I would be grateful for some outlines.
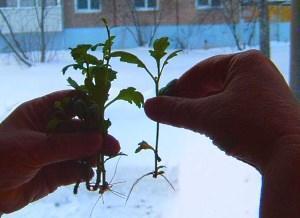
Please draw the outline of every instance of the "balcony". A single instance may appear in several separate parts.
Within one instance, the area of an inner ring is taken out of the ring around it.
[[[44,24],[45,32],[59,32],[63,30],[63,15],[62,8],[60,0],[45,0],[46,4],[44,8],[44,13],[42,13],[41,0],[36,1],[34,0],[0,0],[0,31],[4,34],[9,33],[9,29],[7,23],[9,23],[14,33],[28,33],[40,31],[40,25],[44,16]]]

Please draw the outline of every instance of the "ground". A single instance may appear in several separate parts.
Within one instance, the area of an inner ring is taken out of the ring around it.
[[[186,130],[163,126],[161,132],[160,151],[164,164],[168,166],[167,175],[176,188],[175,193],[162,179],[156,180],[149,177],[136,186],[127,204],[124,200],[110,193],[104,194],[104,204],[97,194],[88,192],[82,187],[76,197],[72,193],[72,186],[62,188],[42,200],[34,203],[17,212],[4,216],[4,218],[63,218],[67,217],[78,218],[88,217],[101,218],[138,218],[142,217],[151,218],[251,218],[258,217],[259,198],[261,181],[260,175],[251,167],[227,156],[212,145],[211,141],[203,136]],[[0,121],[4,119],[14,108],[22,102],[57,90],[68,89],[66,79],[60,72],[63,66],[73,63],[67,51],[57,53],[56,60],[45,64],[37,64],[30,68],[20,66],[8,55],[1,55],[0,84]],[[144,116],[144,112],[124,102],[120,102],[111,107],[107,115],[113,123],[110,133],[121,141],[122,151],[130,156],[121,159],[118,170],[113,182],[126,182],[114,185],[113,189],[123,193],[127,194],[134,180],[153,168],[153,158],[150,152],[142,152],[138,154],[133,154],[138,142],[144,140],[154,142],[155,130],[155,124]],[[113,66],[119,73],[119,79],[113,85],[112,96],[116,94],[118,90],[130,86],[134,86],[145,94],[146,98],[153,96],[152,82],[144,72],[132,65],[126,65],[114,59]],[[178,77],[197,62],[214,55],[236,52],[234,48],[220,48],[216,49],[184,51],[179,57],[175,58],[167,68],[163,80],[163,84]],[[272,59],[288,82],[289,58],[289,43],[272,43]],[[154,69],[155,65],[148,56],[147,49],[143,48],[130,49]],[[77,80],[82,80],[80,73],[71,72],[67,75]],[[111,174],[115,169],[116,160],[108,167]]]

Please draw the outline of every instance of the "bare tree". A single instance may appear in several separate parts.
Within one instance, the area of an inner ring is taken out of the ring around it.
[[[291,42],[290,49],[291,47],[290,70],[290,84],[293,91],[298,99],[299,101],[300,99],[300,42],[299,38],[300,30],[300,0],[292,0],[292,21],[291,38]]]
[[[38,2],[35,6],[36,17],[38,25],[40,38],[40,62],[45,62],[46,58],[46,53],[47,49],[45,29],[45,21],[47,17],[49,11],[47,10],[46,9],[46,0],[39,0]]]
[[[6,15],[3,11],[4,10],[0,9],[0,16],[4,22],[7,28],[9,33],[8,34],[4,34],[1,30],[0,32],[0,36],[8,47],[14,54],[17,59],[18,60],[22,63],[30,67],[31,65],[30,61],[24,50],[20,44],[21,43],[17,40],[16,35]]]
[[[269,19],[268,0],[259,0],[259,41],[260,49],[262,52],[266,57],[270,57],[270,32]]]
[[[239,0],[222,0],[222,12],[224,19],[230,30],[234,39],[236,46],[239,49],[237,50],[242,50],[244,49],[243,44],[243,40],[241,36],[240,25],[241,9],[241,5]]]
[[[15,55],[18,60],[29,66],[32,63],[37,61],[44,62],[52,56],[49,52],[49,48],[55,34],[49,32],[49,23],[52,23],[52,29],[54,28],[56,17],[55,19],[56,13],[52,13],[52,10],[55,9],[59,1],[55,0],[35,0],[25,9],[19,6],[20,7],[12,7],[4,10],[0,9],[0,21],[6,32],[0,32],[0,36],[4,41],[7,46]]]
[[[245,49],[246,45],[250,45],[255,33],[256,17],[257,13],[257,6],[254,0],[250,2],[249,0],[246,6],[242,0],[221,0],[222,5],[222,9],[221,11],[224,18],[225,22],[229,28],[235,42],[235,44],[238,50],[241,50]],[[242,25],[240,21],[245,18],[243,16],[244,12],[248,14],[244,24],[244,29],[242,30]],[[243,35],[243,31],[247,31],[248,35]]]
[[[127,29],[131,34],[139,46],[143,46],[147,44],[151,45],[153,41],[159,27],[161,23],[162,17],[163,12],[161,8],[152,8],[154,9],[148,12],[152,15],[150,15],[150,19],[146,21],[142,19],[142,16],[144,16],[140,14],[144,12],[142,12],[137,10],[135,6],[134,1],[130,0],[126,0],[126,5],[129,11],[129,13],[125,16],[128,16],[124,19],[130,20],[134,27],[134,30],[130,29],[132,28],[127,27]]]

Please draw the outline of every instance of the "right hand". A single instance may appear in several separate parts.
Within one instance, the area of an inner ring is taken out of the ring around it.
[[[178,127],[186,128],[206,135],[211,138],[216,145],[228,154],[252,165],[261,171],[268,163],[277,147],[278,142],[287,137],[299,134],[300,116],[298,103],[281,74],[271,61],[258,52],[253,50],[236,54],[215,56],[199,63],[185,73],[171,88],[167,96],[162,96],[148,100],[145,105],[145,112],[153,120]]]

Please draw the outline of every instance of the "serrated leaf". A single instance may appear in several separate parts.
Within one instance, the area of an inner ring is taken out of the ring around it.
[[[76,48],[72,48],[71,50],[71,54],[73,58],[77,63],[81,63],[83,62],[83,58],[87,53],[87,51],[93,46],[90,44],[80,44],[82,45],[78,45]]]
[[[121,61],[128,63],[135,64],[139,67],[141,68],[145,68],[143,69],[148,70],[143,62],[136,56],[128,52],[121,51],[111,52],[111,57],[119,57]]]
[[[181,50],[177,50],[173,52],[168,55],[163,64],[163,68],[169,63],[169,59],[170,60],[177,56],[179,52],[183,51]]]
[[[154,42],[153,46],[153,50],[151,50],[149,51],[151,56],[158,62],[160,61],[162,57],[163,57],[167,54],[166,50],[169,46],[170,45],[168,37],[161,37],[163,38],[156,39]]]
[[[103,61],[102,60],[98,60],[98,58],[88,53],[88,50],[93,48],[94,47],[90,44],[81,44],[83,45],[79,45],[75,48],[71,49],[71,54],[73,58],[78,64],[82,66],[85,62],[86,63],[93,65],[102,65],[103,63]]]
[[[129,87],[129,88],[121,90],[117,97],[116,96],[116,100],[123,100],[129,102],[131,105],[132,103],[136,104],[137,107],[141,108],[144,104],[144,99],[143,95],[139,92],[133,87]]]

